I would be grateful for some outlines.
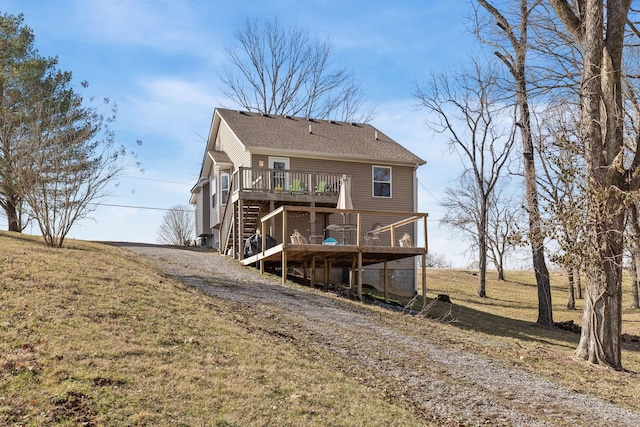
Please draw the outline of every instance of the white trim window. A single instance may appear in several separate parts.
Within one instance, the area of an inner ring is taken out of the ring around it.
[[[372,187],[373,197],[390,198],[392,197],[392,171],[391,167],[385,166],[376,166],[375,164],[372,168]]]
[[[217,181],[216,177],[212,177],[211,180],[210,186],[211,196],[211,209],[215,209],[217,205]]]
[[[226,205],[227,203],[228,198],[229,194],[229,174],[225,172],[224,172],[220,174],[221,186],[221,205]]]

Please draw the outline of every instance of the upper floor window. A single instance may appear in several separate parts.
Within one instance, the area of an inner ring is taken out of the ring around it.
[[[391,167],[379,166],[373,166],[372,172],[373,178],[373,197],[384,197],[389,198],[391,197],[392,173]]]
[[[220,177],[221,181],[221,204],[226,204],[227,202],[228,197],[229,193],[229,174],[227,173],[221,173]]]

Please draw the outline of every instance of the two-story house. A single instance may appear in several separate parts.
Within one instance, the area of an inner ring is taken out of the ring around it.
[[[361,281],[374,287],[389,286],[390,292],[411,297],[416,291],[416,256],[422,252],[402,248],[415,247],[417,242],[426,239],[426,216],[402,221],[417,212],[417,168],[425,162],[373,126],[366,124],[264,114],[217,108],[214,113],[198,182],[192,189],[191,202],[196,210],[196,231],[202,244],[218,248],[221,253],[243,260],[247,257],[246,240],[261,229],[261,220],[285,205],[287,210],[276,218],[271,216],[265,230],[284,250],[290,249],[288,260],[313,261],[313,267],[321,261],[319,270],[331,281],[349,281],[350,272],[339,266],[354,265],[358,250],[366,266],[357,270]],[[340,188],[350,183],[350,199],[354,210],[336,210]],[[328,255],[327,244],[333,244],[336,250],[345,253]],[[424,239],[418,236],[420,225],[424,224]],[[302,238],[289,241],[289,236],[294,234]],[[412,243],[401,246],[401,237]],[[385,250],[395,255],[386,257]],[[426,251],[426,240],[421,247]]]

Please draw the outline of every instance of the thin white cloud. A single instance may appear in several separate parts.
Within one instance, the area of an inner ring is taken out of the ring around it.
[[[210,48],[215,33],[205,29],[199,30],[201,26],[196,3],[172,0],[76,0],[74,9],[76,16],[76,22],[82,30],[83,36],[96,43],[113,45],[136,46],[162,51],[186,52],[196,56],[210,54]]]
[[[138,83],[140,90],[128,97],[121,105],[122,114],[120,116],[128,128],[134,130],[138,128],[145,133],[153,135],[161,135],[174,141],[181,141],[188,145],[194,142],[200,143],[200,137],[206,137],[215,102],[213,88],[206,82],[200,82],[182,77],[171,77],[161,76],[141,79]]]

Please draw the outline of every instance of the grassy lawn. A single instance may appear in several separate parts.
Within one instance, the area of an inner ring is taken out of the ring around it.
[[[141,264],[127,252],[109,246],[69,240],[65,249],[46,248],[38,238],[5,233],[0,234],[0,425],[59,425],[160,426],[333,425],[412,426],[425,424],[409,410],[393,403],[337,370],[334,355],[291,343],[285,339],[246,327],[245,319],[252,314],[239,305],[207,297],[165,277],[149,265]]]
[[[640,345],[636,342],[624,343],[622,358],[625,371],[619,372],[604,368],[594,367],[574,358],[574,352],[579,340],[579,334],[537,326],[537,290],[533,271],[508,271],[504,282],[497,281],[497,273],[489,272],[487,284],[487,298],[479,298],[476,292],[478,280],[476,273],[468,271],[434,269],[427,272],[427,295],[448,294],[453,304],[436,303],[428,312],[428,317],[440,319],[448,326],[436,330],[441,339],[465,349],[482,353],[562,383],[567,389],[600,397],[605,400],[635,409],[639,409],[640,389]],[[582,324],[583,299],[576,299],[576,310],[567,311],[568,285],[566,275],[560,272],[551,272],[553,312],[555,322],[573,321],[577,326]],[[626,274],[623,284],[623,334],[640,337],[640,310],[631,308],[631,280]]]
[[[384,395],[375,385],[360,381],[340,368],[342,360],[320,346],[296,342],[254,326],[265,319],[256,319],[251,307],[206,296],[166,277],[131,254],[114,247],[70,240],[64,249],[48,249],[39,238],[0,232],[0,425],[99,425],[244,426],[249,425],[406,426],[429,425],[408,408]],[[535,326],[537,295],[531,272],[507,272],[507,283],[489,278],[486,299],[475,297],[477,277],[468,271],[430,270],[427,277],[427,295],[448,294],[454,304],[437,303],[427,313],[433,320],[377,310],[394,326],[411,334],[428,334],[434,341],[448,348],[477,352],[552,379],[574,390],[637,409],[640,396],[640,347],[626,344],[622,360],[629,373],[590,367],[572,357],[579,336],[573,333]],[[572,320],[580,325],[581,311],[566,311],[566,278],[553,273],[554,320]],[[624,314],[624,333],[640,335],[640,311],[627,309]],[[627,283],[625,307],[630,305]]]

